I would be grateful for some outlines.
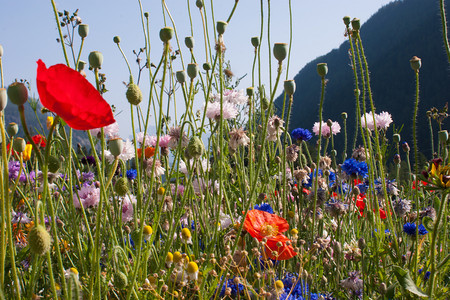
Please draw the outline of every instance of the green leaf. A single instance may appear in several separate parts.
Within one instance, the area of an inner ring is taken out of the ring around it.
[[[395,274],[399,283],[402,287],[410,292],[415,295],[420,297],[424,297],[428,298],[428,295],[424,293],[416,286],[414,282],[410,276],[409,271],[403,269],[398,266],[393,266]]]

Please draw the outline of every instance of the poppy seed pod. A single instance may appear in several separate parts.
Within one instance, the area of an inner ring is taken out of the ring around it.
[[[227,22],[223,21],[218,21],[217,24],[216,29],[217,27],[217,33],[218,31],[219,35],[223,35],[225,31],[228,24]]]
[[[421,67],[421,59],[416,56],[414,56],[410,59],[410,63],[411,67],[414,71],[418,71]]]
[[[213,68],[212,67],[210,63],[204,63],[203,66],[203,70],[208,71],[209,71]]]
[[[184,83],[186,80],[186,73],[183,69],[182,71],[177,71],[176,74],[176,78],[179,83]]]
[[[119,271],[118,271],[114,273],[113,278],[114,282],[114,286],[119,290],[125,289],[127,287],[128,283],[127,277],[123,272]]]
[[[251,43],[255,49],[256,48],[259,47],[260,43],[260,41],[259,37],[252,37],[251,39]]]
[[[22,138],[15,138],[13,142],[13,149],[17,152],[21,153],[25,151],[26,145],[26,143],[24,139]]]
[[[94,51],[89,54],[88,59],[90,66],[90,68],[97,69],[101,69],[101,68],[103,61],[103,56],[101,52],[97,51]]]
[[[278,61],[280,63],[286,58],[288,49],[288,44],[284,43],[275,43],[273,49],[273,53],[275,57]]]
[[[26,103],[28,98],[28,90],[25,85],[21,82],[14,82],[9,86],[7,90],[7,94],[9,98],[12,103],[19,106],[22,105]]]
[[[143,99],[143,96],[141,91],[138,85],[134,84],[135,83],[130,83],[128,86],[126,93],[126,97],[129,103],[133,105],[137,105],[141,103]]]
[[[7,90],[4,88],[0,88],[0,111],[3,111],[7,104]]]
[[[324,77],[326,76],[328,72],[328,68],[326,63],[321,63],[317,64],[317,71],[319,75],[319,76]]]
[[[48,164],[48,168],[49,172],[54,173],[56,173],[59,169],[61,166],[61,159],[55,156],[51,155],[52,156],[49,156],[47,164]]]
[[[78,32],[79,36],[83,39],[86,38],[89,33],[89,28],[88,24],[80,24],[78,27]]]
[[[198,64],[193,63],[189,63],[187,67],[187,74],[191,79],[195,79],[193,78],[197,77],[199,71]]]
[[[185,37],[185,44],[187,48],[192,49],[194,46],[194,38],[191,36],[187,37]]]
[[[38,225],[34,226],[33,228],[28,235],[28,242],[30,246],[31,251],[36,254],[41,256],[45,254],[50,250],[51,246],[51,238],[44,226],[38,224]]]
[[[352,29],[358,31],[360,30],[361,25],[360,23],[360,19],[356,18],[354,18],[351,22],[352,26]]]
[[[441,130],[441,132],[440,130],[438,134],[439,140],[439,142],[444,143],[446,143],[448,139],[448,131],[446,130]]]
[[[19,129],[18,124],[14,123],[16,122],[13,122],[9,123],[6,129],[7,132],[10,137],[13,136],[15,136],[18,132]]]
[[[248,87],[246,90],[246,92],[247,96],[252,97],[254,94],[254,87]]]
[[[113,42],[117,44],[118,44],[122,41],[121,40],[119,36],[114,36],[113,38]]]
[[[341,118],[344,120],[345,120],[349,117],[348,116],[346,112],[342,112],[341,114]]]
[[[147,18],[149,17],[149,13],[148,12],[144,12],[144,17]]]
[[[284,89],[286,94],[290,96],[294,94],[296,89],[296,84],[294,80],[287,80],[285,81],[284,82]]]
[[[187,150],[190,156],[198,159],[202,155],[204,150],[204,146],[202,141],[199,137],[195,136],[194,136],[190,139]]]
[[[331,152],[331,156],[334,157],[338,156],[337,155],[337,150],[333,149]]]
[[[174,34],[174,29],[170,27],[165,27],[160,30],[160,39],[165,43],[169,42],[172,38]]]
[[[350,26],[349,25],[351,21],[351,18],[349,16],[345,16],[344,18],[343,16],[343,21],[346,26]]]
[[[86,66],[86,62],[81,60],[78,62],[78,64],[77,68],[79,72],[83,70],[84,70],[85,66]]]
[[[123,177],[122,177],[118,179],[114,186],[114,191],[120,196],[125,196],[129,191],[127,178]]]
[[[401,141],[401,137],[400,134],[397,133],[393,135],[393,140],[395,143],[399,143]]]
[[[201,0],[197,0],[196,3],[196,5],[200,10],[203,6],[203,1]]]
[[[109,148],[112,155],[116,158],[122,153],[124,147],[123,142],[124,141],[120,138],[116,138],[109,140],[108,145],[109,143]]]
[[[0,59],[3,55],[3,47],[0,43]]]

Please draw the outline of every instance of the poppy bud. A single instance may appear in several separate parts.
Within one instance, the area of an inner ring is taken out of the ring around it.
[[[86,62],[81,60],[78,62],[77,70],[78,68],[78,72],[79,71],[85,70],[84,69],[86,65]]]
[[[15,136],[18,132],[19,128],[17,123],[12,122],[10,123],[9,123],[6,129],[7,132],[10,137],[13,136]]]
[[[194,136],[190,139],[187,150],[190,156],[198,159],[203,153],[204,147],[203,143],[199,137],[195,136]]]
[[[399,154],[395,154],[393,159],[396,164],[400,164],[401,162],[401,158]]]
[[[138,105],[143,100],[143,96],[141,91],[138,85],[134,84],[135,83],[130,83],[128,86],[126,93],[126,97],[129,103],[133,105]]]
[[[260,41],[259,37],[252,37],[251,40],[251,44],[254,45],[252,46],[256,48],[260,45]]]
[[[61,166],[61,159],[58,158],[52,155],[50,156],[49,156],[47,164],[48,164],[48,170],[52,173],[56,173],[59,169]]]
[[[361,26],[360,21],[360,19],[356,18],[354,18],[351,22],[353,30],[359,31]]]
[[[402,144],[402,148],[404,152],[409,152],[410,150],[410,148],[407,142],[403,142]]]
[[[348,116],[346,112],[342,112],[341,115],[342,119],[345,120],[349,117]]]
[[[44,226],[38,224],[38,225],[34,226],[33,228],[28,235],[28,242],[30,246],[31,251],[36,254],[41,256],[45,254],[50,250],[51,246],[51,238]]]
[[[333,125],[333,121],[330,119],[329,118],[326,122],[327,126],[331,127]]]
[[[439,141],[442,143],[446,143],[448,139],[448,131],[446,130],[442,130],[438,132]]]
[[[252,97],[254,94],[254,88],[252,87],[250,87],[246,89],[246,92],[247,96]]]
[[[278,61],[280,63],[286,58],[288,49],[288,44],[284,43],[275,43],[273,48],[273,52],[275,57]]]
[[[78,27],[78,33],[82,39],[86,38],[89,33],[89,28],[88,24],[80,24]]]
[[[27,102],[28,96],[28,90],[25,85],[21,82],[14,82],[9,86],[7,90],[7,94],[9,98],[12,103],[19,106],[22,105]]]
[[[114,36],[113,38],[113,42],[117,44],[118,44],[122,41],[121,40],[119,36]]]
[[[326,76],[328,72],[328,68],[326,63],[321,63],[317,64],[317,71],[319,75],[319,76],[324,77]]]
[[[350,17],[348,16],[344,16],[346,17],[343,17],[344,24],[347,26],[349,26],[349,25],[351,21]]]
[[[269,106],[269,100],[265,97],[264,96],[261,100],[261,106],[263,110],[267,110]]]
[[[129,191],[128,185],[128,181],[126,178],[122,177],[118,179],[114,186],[114,191],[120,196],[125,196]]]
[[[203,6],[203,1],[201,0],[197,0],[196,3],[196,5],[200,10]]]
[[[194,38],[190,36],[188,37],[186,37],[185,40],[185,44],[187,48],[192,49],[194,46]]]
[[[125,289],[127,287],[128,283],[127,277],[123,272],[119,271],[118,271],[114,273],[113,278],[114,282],[114,286],[119,290]]]
[[[7,104],[7,92],[5,88],[0,88],[0,111],[3,111]]]
[[[108,141],[110,151],[112,155],[116,158],[122,153],[124,147],[123,142],[124,141],[120,138],[115,138]]]
[[[22,138],[15,138],[13,142],[13,149],[17,152],[21,153],[25,151],[26,145],[26,143],[24,139]]]
[[[144,12],[144,17],[147,18],[149,17],[149,13],[148,12]]]
[[[217,33],[218,31],[219,35],[223,35],[225,31],[228,24],[227,22],[223,21],[218,21],[217,24],[216,29],[217,27]]]
[[[97,51],[94,51],[89,54],[88,59],[90,66],[90,68],[97,69],[101,69],[101,68],[103,61],[103,56],[101,52]]]
[[[337,150],[333,149],[331,152],[331,156],[334,157],[338,156],[337,155]]]
[[[290,96],[294,94],[295,93],[296,85],[294,80],[287,80],[285,81],[284,82],[284,89],[286,94]]]
[[[414,71],[418,71],[421,67],[421,59],[416,56],[414,56],[410,59],[410,63],[411,67]]]
[[[212,67],[210,63],[204,63],[203,66],[203,70],[207,71],[211,70]]]
[[[197,77],[199,70],[198,65],[194,63],[189,63],[187,67],[187,73],[190,78],[193,79],[196,77]]]
[[[401,137],[400,134],[394,134],[393,136],[393,140],[395,143],[399,143],[401,141]]]
[[[0,59],[3,55],[3,48],[1,44],[0,45]]]
[[[174,32],[173,28],[169,27],[165,27],[160,30],[160,39],[165,43],[169,42],[172,38],[174,34]]]
[[[182,71],[177,71],[176,74],[176,78],[179,83],[184,83],[186,80],[186,73],[183,69]]]

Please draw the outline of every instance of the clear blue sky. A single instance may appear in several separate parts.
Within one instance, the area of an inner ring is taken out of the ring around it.
[[[106,88],[110,91],[103,96],[107,101],[124,111],[117,117],[123,138],[131,135],[129,107],[125,97],[125,86],[121,83],[128,80],[127,68],[112,38],[117,35],[121,37],[121,45],[132,65],[136,77],[138,71],[133,58],[132,50],[144,47],[144,41],[137,0],[56,0],[57,9],[72,12],[78,8],[82,22],[90,26],[90,33],[86,40],[81,59],[86,61],[90,51],[98,50],[104,54],[104,62],[102,70],[107,76]],[[28,0],[4,1],[0,5],[0,43],[4,49],[3,64],[5,82],[7,86],[16,79],[27,79],[31,84],[32,92],[37,96],[35,84],[36,70],[36,61],[41,58],[48,66],[64,62],[63,54],[60,46],[56,41],[58,34],[50,0],[42,1]],[[345,40],[342,16],[359,17],[363,23],[381,7],[392,0],[328,0],[308,1],[292,0],[293,22],[293,39],[291,61],[288,77],[293,78],[304,65],[313,59],[339,46]],[[241,0],[225,34],[226,52],[226,59],[230,60],[233,73],[238,77],[248,74],[239,87],[243,89],[251,85],[250,77],[253,57],[253,49],[249,38],[260,34],[260,0]],[[289,0],[271,0],[271,42],[289,42]],[[161,2],[156,0],[142,0],[144,11],[148,11],[150,15],[152,61],[158,61],[162,46],[158,36],[160,28],[164,27]],[[175,21],[186,63],[189,56],[183,41],[185,36],[191,35],[187,10],[187,0],[166,0],[167,5]],[[200,58],[204,55],[204,48],[201,41],[202,33],[200,14],[195,6],[195,0],[189,0],[193,22],[193,29],[196,40],[195,54]],[[227,19],[235,1],[231,0],[215,0],[214,5],[215,21]],[[268,55],[263,55],[263,72],[268,86]],[[142,86],[145,99],[149,97],[145,82],[149,77],[144,77]],[[196,99],[196,106],[201,107],[205,99]],[[264,19],[265,27],[264,37],[267,38],[267,20]],[[80,40],[77,34],[75,42],[77,52]],[[267,0],[265,0],[264,15],[267,18]],[[180,62],[176,60],[175,68],[182,69]],[[89,80],[93,82],[93,74],[87,71]],[[211,1],[205,0],[208,8]],[[267,46],[267,39],[262,43]]]

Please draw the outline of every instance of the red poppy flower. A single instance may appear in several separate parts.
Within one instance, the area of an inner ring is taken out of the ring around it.
[[[274,238],[268,239],[265,245],[265,252],[266,256],[272,259],[277,260],[286,260],[291,258],[297,255],[293,248],[290,244],[288,246],[287,243],[291,241],[285,236],[283,234],[279,234]],[[280,243],[282,245],[279,247]],[[276,255],[274,255],[275,253],[276,251]]]
[[[43,136],[39,135],[36,135],[32,137],[32,139],[37,146],[43,148],[45,148],[46,144],[46,140]]]
[[[289,225],[285,219],[276,215],[264,211],[256,210],[249,210],[244,221],[244,228],[252,237],[256,238],[260,241],[265,238],[269,239],[270,238],[275,237],[279,234],[288,230],[289,229]]]
[[[48,109],[58,115],[71,127],[78,130],[88,130],[103,127],[111,124],[115,122],[110,106],[93,86],[78,72],[62,64],[54,65],[47,69],[42,60],[38,60],[37,76],[36,81],[41,103]]]

